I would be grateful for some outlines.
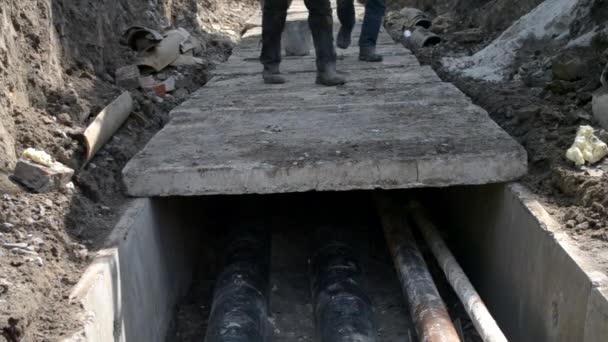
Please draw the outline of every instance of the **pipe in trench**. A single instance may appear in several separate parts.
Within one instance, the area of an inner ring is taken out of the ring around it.
[[[446,277],[458,296],[484,342],[506,342],[508,341],[486,307],[479,295],[454,257],[424,210],[420,205],[414,204],[411,211],[411,215],[416,225],[422,234],[442,269]]]
[[[364,285],[365,281],[360,263],[353,249],[345,242],[328,239],[323,242],[311,261],[311,284],[314,307],[316,341],[323,342],[377,342],[376,330],[373,318],[373,310],[371,300]]]
[[[269,342],[272,331],[269,324],[268,314],[270,251],[270,241],[268,232],[263,229],[236,229],[230,239],[225,258],[225,265],[217,280],[206,334],[204,342]]]
[[[405,214],[405,208],[397,206],[388,198],[384,196],[377,196],[376,200],[385,234],[386,241],[392,256],[404,295],[407,299],[410,314],[414,322],[419,339],[424,342],[459,342],[460,338],[451,320],[446,307],[436,287],[422,255],[417,246]]]

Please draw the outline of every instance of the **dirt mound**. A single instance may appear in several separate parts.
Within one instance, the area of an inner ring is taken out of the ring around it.
[[[601,87],[600,76],[602,69],[608,62],[608,38],[605,32],[608,25],[608,17],[599,17],[596,13],[604,13],[608,8],[606,2],[594,0],[571,2],[560,0],[548,0],[543,4],[553,17],[543,17],[543,11],[537,11],[536,16],[554,25],[558,14],[568,21],[566,26],[555,26],[556,30],[561,30],[560,43],[554,44],[559,39],[530,39],[535,35],[529,35],[514,45],[512,40],[522,30],[536,30],[529,25],[518,27],[516,23],[504,33],[491,30],[504,25],[489,25],[473,17],[480,13],[504,13],[511,17],[511,23],[527,10],[542,1],[520,1],[522,8],[504,12],[504,4],[499,1],[486,2],[479,10],[472,9],[470,13],[456,12],[453,7],[438,13],[435,21],[441,29],[443,43],[433,47],[419,49],[415,52],[421,63],[431,65],[445,81],[453,82],[479,105],[487,110],[492,118],[526,148],[529,158],[529,173],[521,181],[539,195],[550,213],[559,220],[573,239],[579,241],[581,249],[595,255],[599,266],[608,269],[608,261],[598,257],[608,249],[608,212],[606,208],[608,196],[608,160],[580,169],[565,159],[565,152],[572,144],[579,125],[590,125],[597,128],[596,133],[603,141],[608,142],[608,134],[593,118],[591,105],[592,93]],[[470,71],[477,66],[482,75],[491,74],[490,67],[499,66],[501,76],[490,82],[481,77],[473,78],[461,69],[451,67],[445,60],[470,61],[461,65]],[[387,27],[397,39],[404,39],[392,23],[395,13],[388,15]],[[502,48],[514,57],[507,63],[496,63]],[[559,14],[559,7],[545,6],[554,2],[569,6],[575,5],[574,10]],[[543,32],[549,26],[541,26],[535,34]],[[495,16],[484,14],[481,18]],[[509,43],[501,45],[501,39]]]
[[[246,19],[258,8],[257,0],[165,0],[159,1],[121,0],[80,1],[76,0],[5,0],[0,8],[0,341],[55,341],[78,326],[79,307],[68,303],[68,293],[89,261],[89,255],[101,246],[127,200],[122,191],[121,170],[126,163],[166,121],[169,110],[184,100],[190,93],[206,83],[210,68],[228,58],[233,40],[238,39]],[[43,150],[68,165],[83,149],[70,135],[81,129],[103,108],[123,92],[115,83],[116,69],[134,62],[134,53],[118,43],[123,31],[132,25],[145,26],[161,31],[171,27],[183,27],[203,43],[202,65],[174,68],[168,72],[181,74],[180,90],[161,98],[136,89],[131,91],[134,101],[134,111],[122,127],[86,167],[77,171],[73,181],[75,185],[56,193],[32,194],[8,180],[18,156],[28,146]]]

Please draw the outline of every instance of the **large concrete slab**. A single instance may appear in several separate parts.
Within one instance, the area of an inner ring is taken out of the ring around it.
[[[237,50],[234,58],[215,70],[215,79],[172,112],[172,119],[124,169],[124,180],[129,194],[136,196],[156,196],[295,192],[315,190],[387,189],[493,183],[516,179],[526,172],[526,154],[523,148],[496,125],[481,108],[473,105],[468,98],[452,85],[441,81],[429,67],[422,67],[410,52],[394,44],[380,47],[386,59],[381,63],[358,62],[356,47],[346,50],[337,64],[351,82],[342,87],[326,87],[314,85],[315,63],[313,57],[285,58],[281,67],[289,83],[282,85],[264,85],[260,76],[261,66],[252,50]],[[381,33],[382,39],[390,39],[386,33]]]

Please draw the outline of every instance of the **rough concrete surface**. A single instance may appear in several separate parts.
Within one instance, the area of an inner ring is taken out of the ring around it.
[[[560,230],[559,225],[536,199],[532,193],[519,183],[508,185],[495,185],[480,187],[456,187],[442,193],[441,200],[437,200],[437,192],[429,197],[441,218],[442,225],[451,241],[451,247],[500,326],[510,341],[573,341],[596,342],[605,341],[607,335],[608,301],[606,297],[608,279],[590,259],[581,254],[567,234]]]
[[[355,189],[433,187],[461,184],[481,184],[513,180],[525,174],[527,165],[525,150],[496,125],[481,108],[475,106],[455,87],[441,82],[432,71],[419,65],[415,58],[400,46],[387,44],[381,48],[386,56],[383,63],[359,62],[354,49],[343,52],[338,68],[346,71],[352,82],[338,88],[328,88],[314,85],[315,69],[313,57],[285,58],[281,68],[290,82],[281,86],[263,85],[260,75],[261,67],[251,50],[236,50],[233,59],[217,70],[219,80],[202,89],[191,99],[175,110],[172,121],[123,169],[125,183],[130,196],[149,196],[297,192],[313,190],[346,190]],[[391,39],[386,33],[381,33],[381,39]]]

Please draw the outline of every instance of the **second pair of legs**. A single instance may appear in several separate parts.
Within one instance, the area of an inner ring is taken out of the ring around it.
[[[365,0],[365,14],[358,44],[360,49],[359,60],[370,62],[380,62],[383,60],[382,56],[376,53],[376,45],[379,32],[382,24],[385,11],[385,0]],[[344,49],[348,48],[351,43],[351,35],[356,21],[354,4],[354,0],[337,0],[337,13],[341,26],[336,40],[336,44],[339,48]]]
[[[305,4],[309,12],[308,22],[310,27],[316,52],[316,62],[317,72],[316,83],[328,86],[337,86],[345,83],[345,79],[336,72],[336,54],[333,37],[333,24],[332,11],[329,0],[304,0]],[[280,75],[281,49],[281,36],[284,28],[290,0],[264,0],[263,13],[262,50],[260,60],[264,67],[263,74],[264,82],[268,84],[276,84],[285,83],[285,79]]]

